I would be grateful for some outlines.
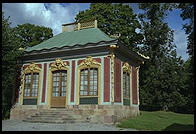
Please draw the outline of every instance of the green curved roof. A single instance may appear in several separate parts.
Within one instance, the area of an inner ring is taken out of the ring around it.
[[[89,29],[84,29],[76,31],[66,32],[61,33],[39,44],[32,47],[29,47],[24,50],[27,52],[28,52],[36,50],[48,49],[55,48],[55,47],[60,48],[66,46],[73,46],[77,44],[82,45],[89,43],[96,43],[102,41],[110,41],[115,40],[111,38],[99,29],[97,28],[87,28]]]

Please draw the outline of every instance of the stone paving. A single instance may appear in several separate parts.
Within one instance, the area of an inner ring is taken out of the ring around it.
[[[32,123],[24,122],[20,120],[2,120],[2,131],[136,131],[138,130],[130,129],[119,128],[114,125],[99,124],[93,123],[70,123],[60,124],[42,123]]]

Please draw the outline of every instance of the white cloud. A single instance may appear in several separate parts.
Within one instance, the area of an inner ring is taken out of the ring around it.
[[[184,31],[180,30],[175,30],[174,35],[174,43],[176,44],[177,48],[177,56],[181,56],[185,61],[188,59],[188,54],[186,53],[187,49],[187,38],[186,40],[187,36]]]
[[[12,25],[13,27],[19,24],[29,23],[37,25],[39,25],[52,28],[53,29],[53,33],[54,35],[59,34],[62,30],[61,26],[62,24],[74,22],[74,18],[76,14],[80,11],[80,5],[73,3],[75,4],[67,4],[67,6],[64,6],[58,3],[46,4],[44,6],[44,3],[3,3],[2,6],[3,12],[5,13],[5,17],[6,17],[10,16],[10,20],[12,23]]]

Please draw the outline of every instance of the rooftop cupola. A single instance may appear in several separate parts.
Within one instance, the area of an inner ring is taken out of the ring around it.
[[[62,32],[67,32],[79,30],[89,28],[97,28],[97,20],[93,20],[95,21],[83,22],[84,23],[79,23],[73,22],[75,23],[62,24]]]

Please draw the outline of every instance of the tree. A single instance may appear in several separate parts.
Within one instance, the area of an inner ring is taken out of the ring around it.
[[[22,66],[21,61],[21,57],[23,53],[23,51],[19,48],[25,48],[27,47],[36,45],[47,39],[51,38],[53,36],[51,28],[42,27],[27,23],[28,24],[18,25],[17,27],[13,28],[10,27],[9,17],[6,19],[2,13],[2,105],[3,115],[2,113],[2,118],[9,118],[9,112],[11,108],[14,103],[16,91],[16,80],[18,76],[18,71],[19,73]]]
[[[183,25],[183,30],[184,28],[187,35],[188,33],[188,41],[187,46],[188,52],[190,56],[194,56],[194,4],[192,3],[180,3],[178,6],[178,8],[180,8],[182,12],[180,16],[181,16],[183,20],[189,20],[189,23],[187,23]]]
[[[18,25],[14,28],[15,34],[20,40],[20,42],[22,42],[21,48],[22,46],[22,48],[31,47],[40,43],[52,37],[53,37],[52,29],[50,28],[45,27],[41,26],[37,26],[33,24],[27,23],[26,24]]]
[[[109,35],[118,34],[120,33],[121,35],[122,36],[118,39],[124,43],[131,49],[137,50],[137,44],[140,44],[142,39],[142,35],[138,33],[136,33],[136,28],[140,29],[140,25],[137,19],[136,14],[134,14],[132,8],[128,5],[121,4],[101,3],[94,3],[90,5],[90,9],[88,9],[84,11],[78,12],[80,13],[76,15],[76,22],[86,22],[97,19],[98,21],[98,28],[102,30],[104,32]]]
[[[16,37],[14,33],[12,28],[10,27],[9,16],[6,20],[6,18],[4,18],[4,12],[2,15],[2,108],[3,112],[2,116],[7,118],[8,116],[9,118],[9,110],[11,107],[12,103],[11,99],[12,100],[13,91],[15,84],[16,70],[19,69],[20,65],[17,61],[19,61],[18,60],[22,54],[22,51],[19,50],[20,46],[20,41]]]
[[[188,76],[187,77],[186,81],[187,87],[188,104],[187,105],[188,107],[186,108],[190,110],[188,111],[194,113],[194,4],[192,3],[180,3],[178,6],[181,10],[182,11],[181,16],[183,20],[189,20],[189,23],[185,23],[187,24],[183,25],[183,28],[188,36],[187,38],[188,42],[187,43],[187,51],[189,55],[189,59],[186,62],[184,66],[185,66],[185,71],[186,71]]]
[[[167,23],[163,21],[167,15],[168,11],[172,9],[174,5],[170,5],[169,3],[165,4],[155,3],[142,3],[138,5],[140,9],[144,10],[144,13],[139,15],[140,20],[142,25],[142,32],[144,37],[143,44],[140,50],[143,54],[147,55],[151,58],[141,67],[140,76],[140,101],[141,103],[140,108],[143,110],[161,110],[167,108],[173,111],[177,111],[177,107],[183,107],[186,103],[186,99],[182,93],[181,95],[181,91],[184,90],[184,81],[183,77],[184,73],[183,74],[182,68],[183,62],[181,58],[177,58],[176,51],[176,47],[173,41],[173,30],[171,30]]]

